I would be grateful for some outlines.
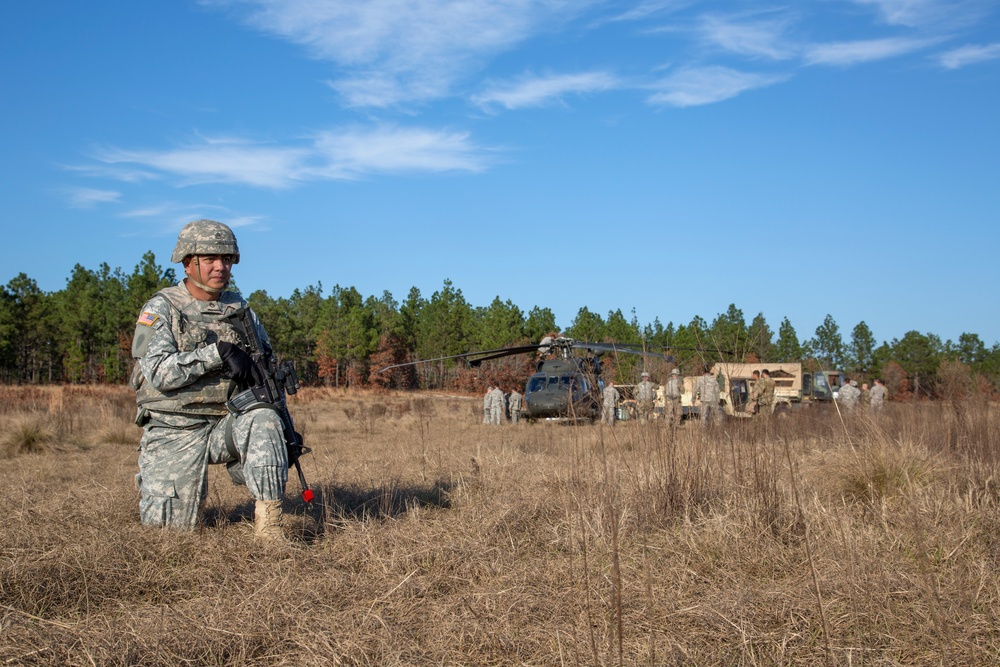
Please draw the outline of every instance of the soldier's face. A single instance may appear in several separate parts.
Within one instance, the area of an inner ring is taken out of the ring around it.
[[[232,255],[200,255],[190,258],[184,265],[186,275],[214,289],[221,291],[227,286],[230,280],[233,261]]]

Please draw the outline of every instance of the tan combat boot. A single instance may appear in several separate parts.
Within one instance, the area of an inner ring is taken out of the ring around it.
[[[276,543],[288,543],[282,528],[282,513],[281,500],[257,500],[255,504],[254,527],[254,538],[260,541]]]

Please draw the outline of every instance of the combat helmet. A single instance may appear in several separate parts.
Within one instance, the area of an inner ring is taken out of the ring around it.
[[[240,254],[236,238],[231,228],[224,224],[216,221],[204,219],[187,223],[178,235],[177,243],[171,257],[171,262],[176,263],[182,262],[186,257],[194,255],[232,255],[234,264],[239,263]]]

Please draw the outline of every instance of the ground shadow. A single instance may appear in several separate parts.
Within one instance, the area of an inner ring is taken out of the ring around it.
[[[334,485],[321,485],[317,492],[317,496],[323,496],[328,512],[348,520],[373,520],[391,518],[404,514],[412,507],[427,507],[450,508],[453,483],[440,480],[428,485],[402,486],[391,484],[387,486],[368,489],[341,487]]]
[[[296,524],[294,535],[296,539],[309,543],[321,538],[332,525],[349,521],[366,521],[387,519],[397,517],[416,507],[450,508],[453,483],[449,481],[437,481],[428,485],[406,486],[394,485],[372,488],[344,487],[329,483],[319,483],[313,486],[314,500],[308,504],[297,495],[287,494],[282,505],[283,511],[290,523]],[[202,517],[202,526],[216,526],[254,521],[254,500],[248,499],[232,508],[206,507]]]

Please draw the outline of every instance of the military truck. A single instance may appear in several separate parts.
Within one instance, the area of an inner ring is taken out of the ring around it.
[[[699,376],[685,376],[683,379],[683,392],[681,397],[682,413],[682,419],[699,415],[699,405],[692,401],[694,383]],[[654,417],[658,417],[664,415],[665,403],[665,384],[659,384],[655,390],[654,405]]]
[[[825,378],[828,385],[833,393],[833,398],[836,398],[839,391],[845,382],[845,374],[841,371],[825,370],[827,371],[818,371],[815,375],[821,375]]]
[[[768,369],[775,386],[775,411],[816,402],[832,402],[834,395],[828,378],[829,372],[812,373],[804,371],[801,363],[758,362],[746,363],[720,362],[713,366],[712,371],[720,385],[720,404],[728,416],[747,417],[753,416],[745,410],[754,381],[752,372]],[[682,397],[682,410],[685,417],[700,415],[700,401],[693,400],[693,389],[697,376],[684,378],[684,393]],[[658,390],[655,405],[658,412],[662,412],[665,401],[662,387]]]

